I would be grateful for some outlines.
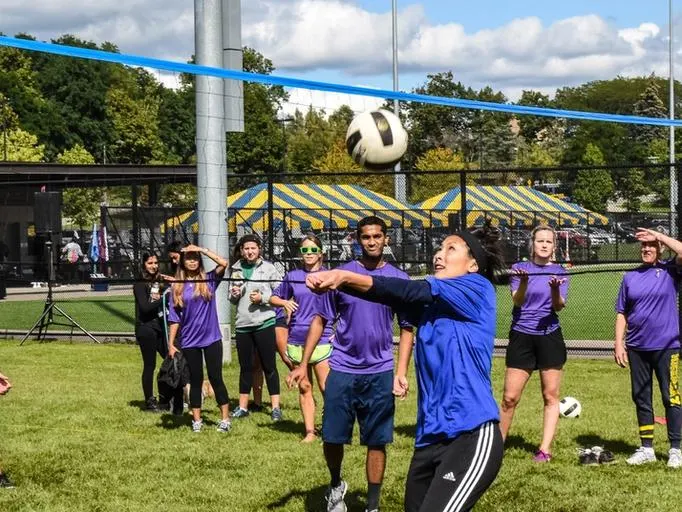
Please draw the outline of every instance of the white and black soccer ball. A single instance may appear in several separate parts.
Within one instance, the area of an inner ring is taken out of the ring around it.
[[[349,154],[358,165],[370,170],[380,170],[392,168],[403,156],[407,148],[408,135],[406,131],[402,125],[398,116],[388,110],[378,109],[364,112],[356,116],[349,126],[346,136],[346,147]]]
[[[565,418],[576,418],[580,416],[581,412],[581,404],[576,398],[568,396],[561,399],[559,406],[560,411],[560,415]]]

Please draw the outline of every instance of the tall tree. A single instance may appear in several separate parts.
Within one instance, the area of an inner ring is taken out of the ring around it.
[[[522,115],[518,119],[520,134],[528,144],[537,140],[540,133],[550,127],[553,121],[553,118],[541,116]],[[554,106],[549,96],[538,91],[528,90],[523,90],[520,98],[517,104],[524,106],[533,106],[547,108]]]
[[[465,162],[463,156],[459,153],[455,153],[452,149],[439,147],[430,149],[418,158],[414,168],[422,173],[411,175],[410,200],[412,203],[420,202],[426,199],[460,184],[460,179],[459,174],[455,173],[441,174],[443,173],[431,174],[428,171],[460,170],[470,168]]]
[[[100,206],[105,199],[105,189],[102,187],[90,187],[88,188],[65,188],[63,192],[63,204],[62,211],[65,217],[70,218],[81,230],[90,228],[93,223],[99,222]],[[82,145],[77,145],[61,153],[57,156],[57,161],[62,164],[69,164],[86,165],[96,163],[94,158]]]
[[[578,170],[573,191],[573,197],[576,202],[586,208],[593,211],[602,212],[606,211],[607,203],[614,193],[614,185],[608,170],[604,169],[587,168],[589,169]],[[590,143],[587,147],[582,159],[582,164],[588,167],[604,165],[604,157],[599,147],[594,144]]]

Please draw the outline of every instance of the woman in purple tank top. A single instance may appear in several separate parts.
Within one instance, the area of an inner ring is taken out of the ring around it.
[[[549,462],[551,458],[551,447],[559,417],[559,398],[561,377],[566,359],[566,349],[557,313],[565,307],[568,289],[567,273],[561,265],[552,262],[556,244],[556,234],[553,228],[541,224],[532,230],[530,245],[531,260],[517,263],[512,266],[511,289],[513,304],[512,322],[506,356],[506,367],[500,423],[503,438],[507,437],[515,411],[527,382],[535,369],[539,370],[544,406],[542,440],[533,460],[537,462]]]
[[[328,360],[332,351],[331,342],[334,311],[329,294],[318,294],[307,288],[305,281],[308,274],[323,270],[323,246],[317,236],[309,235],[302,239],[299,247],[304,267],[288,272],[280,285],[273,293],[270,299],[270,304],[284,309],[289,319],[287,344],[286,349],[287,365],[292,369],[300,364],[306,340],[309,336],[315,336],[319,341],[311,359],[307,378],[299,382],[299,400],[305,428],[305,436],[302,442],[309,443],[317,439],[314,426],[315,414],[315,402],[311,383],[314,370],[320,392],[324,393],[326,380],[330,370]],[[323,329],[310,328],[316,315],[321,315],[328,321]]]

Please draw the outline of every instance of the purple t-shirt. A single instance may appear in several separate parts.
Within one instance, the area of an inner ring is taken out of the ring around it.
[[[626,344],[629,348],[646,351],[680,348],[679,333],[679,314],[677,304],[677,291],[680,279],[679,268],[673,259],[653,265],[647,265],[626,273],[623,278],[616,303],[616,311],[625,315],[627,321]]]
[[[206,274],[207,283],[212,294],[210,301],[205,301],[200,295],[194,296],[194,282],[186,282],[183,291],[183,308],[175,307],[172,293],[170,294],[168,322],[180,324],[180,338],[181,348],[201,348],[206,347],[222,339],[218,318],[215,296],[217,284],[215,272],[211,271]]]
[[[551,293],[549,282],[553,275],[566,281],[559,287],[560,295],[566,302],[569,282],[567,272],[560,264],[550,263],[546,265],[539,265],[531,261],[515,263],[512,267],[512,272],[518,269],[525,270],[529,275],[524,305],[513,307],[511,329],[518,332],[534,335],[539,335],[551,333],[560,327],[558,315],[552,306]],[[510,283],[512,293],[516,292],[520,284],[520,277],[512,273]]]
[[[393,310],[387,306],[362,299],[337,290],[334,294],[334,300],[337,316],[335,336],[332,342],[334,348],[330,360],[330,367],[338,371],[355,374],[373,374],[392,370],[394,365],[393,358]],[[339,267],[359,274],[374,276],[383,276],[409,279],[406,273],[387,263],[380,268],[369,271],[357,261],[352,261]],[[402,316],[398,315],[400,327],[408,327],[411,325]]]
[[[333,325],[335,314],[330,294],[326,293],[322,294],[314,293],[306,286],[305,281],[308,271],[298,269],[289,272],[284,276],[283,280],[272,294],[285,300],[295,299],[299,307],[291,316],[288,327],[289,331],[288,344],[304,346],[312,318],[317,315],[327,321],[318,344],[329,344],[333,335]]]

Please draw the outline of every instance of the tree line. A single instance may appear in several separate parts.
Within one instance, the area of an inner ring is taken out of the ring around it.
[[[73,163],[187,164],[195,163],[195,95],[194,76],[180,74],[176,88],[165,87],[152,72],[139,68],[0,47],[0,119],[2,160]],[[587,208],[603,212],[609,200],[620,200],[628,211],[640,211],[645,196],[664,206],[669,198],[668,168],[640,168],[641,163],[667,163],[667,129],[660,127],[570,120],[470,110],[411,102],[401,105],[401,116],[410,137],[402,168],[422,171],[467,169],[470,183],[522,184],[544,180],[562,183],[562,192]],[[308,181],[318,183],[341,182],[358,184],[392,196],[393,177],[364,172],[346,154],[343,138],[355,112],[345,105],[330,113],[314,105],[297,110],[292,117],[282,117],[282,107],[289,97],[282,87],[246,82],[244,86],[245,132],[227,134],[226,154],[229,172],[240,177],[230,181],[232,190],[257,183],[261,174],[316,171],[323,174],[308,177]],[[566,109],[657,117],[669,115],[662,98],[667,95],[666,80],[653,76],[632,78],[620,77],[557,89],[554,98],[534,90],[525,90],[516,104]],[[97,217],[99,203],[128,204],[131,198],[127,186],[64,190],[64,214],[85,227]],[[428,75],[413,93],[504,103],[508,102],[506,95],[487,86],[478,91],[459,82],[451,71]],[[457,175],[410,175],[407,196],[415,203],[459,184]],[[177,206],[194,206],[196,191],[191,185],[163,184],[159,194],[159,201]],[[244,71],[270,74],[276,69],[270,60],[253,49],[244,48]],[[118,46],[109,42],[98,44],[65,34],[51,42],[118,53]],[[584,170],[529,175],[512,169],[561,166],[585,166]],[[511,171],[493,175],[474,172],[486,168],[505,168]],[[591,166],[629,166],[626,170],[587,170]],[[343,170],[355,173],[341,179],[332,173]],[[143,190],[141,202],[149,201]],[[29,34],[16,35],[33,40]]]

